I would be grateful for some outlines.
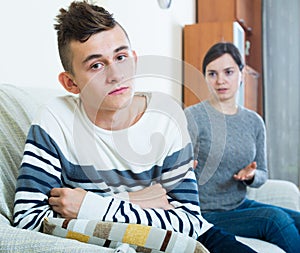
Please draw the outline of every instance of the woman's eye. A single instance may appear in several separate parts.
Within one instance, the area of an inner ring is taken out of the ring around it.
[[[226,73],[226,75],[232,75],[233,74],[233,70],[228,70],[224,73]]]
[[[213,77],[217,74],[213,72],[209,72],[208,75],[209,77]]]

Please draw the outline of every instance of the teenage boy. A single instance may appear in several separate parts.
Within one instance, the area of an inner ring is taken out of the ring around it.
[[[14,225],[21,228],[39,230],[44,218],[48,216],[70,218],[95,219],[120,222],[144,224],[180,232],[197,239],[212,252],[254,252],[235,240],[234,236],[221,232],[202,218],[199,205],[197,184],[193,170],[193,154],[184,114],[179,105],[166,95],[155,93],[135,93],[134,88],[134,78],[137,60],[136,52],[132,50],[127,33],[108,11],[101,7],[84,2],[72,2],[68,10],[61,9],[55,27],[57,31],[59,54],[65,71],[59,74],[59,81],[66,90],[80,96],[68,96],[57,98],[41,110],[31,126],[27,139],[16,190],[14,216]]]

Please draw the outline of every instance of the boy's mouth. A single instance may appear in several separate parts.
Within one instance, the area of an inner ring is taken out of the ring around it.
[[[128,90],[128,87],[120,87],[116,89],[115,89],[112,91],[107,94],[109,95],[118,95],[123,93]]]

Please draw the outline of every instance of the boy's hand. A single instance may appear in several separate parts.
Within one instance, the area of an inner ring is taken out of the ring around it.
[[[54,188],[50,191],[49,204],[53,209],[54,211],[58,213],[64,218],[77,218],[78,213],[83,200],[87,192],[84,190],[80,188],[70,189],[72,188]]]
[[[166,210],[170,209],[174,209],[174,207],[173,206],[169,204],[169,202],[167,198],[167,193],[165,189],[163,188],[161,184],[154,184],[144,189],[134,192],[129,192],[129,200],[131,203],[139,205],[142,208],[158,208]]]
[[[257,166],[256,162],[253,162],[241,170],[236,174],[232,177],[236,180],[239,181],[252,180],[254,177]]]

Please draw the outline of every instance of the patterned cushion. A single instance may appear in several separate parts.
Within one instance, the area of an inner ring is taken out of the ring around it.
[[[197,252],[201,253],[208,252],[206,248],[199,242],[192,238],[176,232],[139,224],[132,224],[112,222],[107,222],[95,220],[73,219],[52,218],[48,217],[43,221],[43,232],[49,234],[61,237],[78,240],[82,242],[100,245],[105,247],[116,248],[121,243],[127,243],[138,252],[144,252],[148,253],[153,252],[171,252],[190,253]]]

